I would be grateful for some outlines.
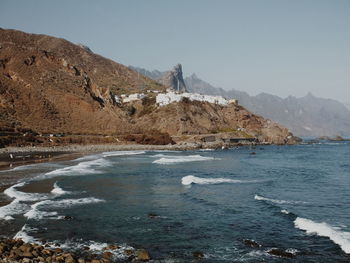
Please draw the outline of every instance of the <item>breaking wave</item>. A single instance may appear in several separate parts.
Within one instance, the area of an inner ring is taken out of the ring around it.
[[[36,201],[43,200],[48,198],[48,195],[44,194],[34,193],[28,193],[22,192],[16,189],[16,188],[21,187],[25,185],[25,183],[19,183],[17,184],[12,186],[5,190],[4,193],[11,198],[15,198],[12,202],[7,205],[0,207],[0,219],[8,220],[12,220],[13,219],[12,215],[17,215],[25,213],[29,208],[29,206],[25,203],[23,202],[32,201]]]
[[[69,194],[71,192],[63,190],[62,188],[57,185],[57,182],[55,182],[54,185],[54,187],[51,192],[52,194],[60,196],[65,194]]]
[[[30,236],[28,232],[36,230],[35,228],[32,228],[25,224],[20,231],[16,233],[16,235],[12,238],[17,239],[22,239],[24,242],[29,243],[34,243],[38,241],[34,237]]]
[[[199,155],[190,155],[188,156],[165,156],[161,158],[154,161],[153,162],[153,163],[160,164],[171,164],[188,162],[203,161],[213,160],[216,158],[210,157],[206,157]]]
[[[284,200],[273,199],[264,197],[256,194],[254,197],[255,200],[262,201],[266,201],[277,204],[306,204],[307,202],[300,201]]]
[[[89,198],[70,199],[54,200],[46,200],[38,202],[32,205],[30,210],[26,213],[23,215],[29,219],[40,220],[45,218],[46,219],[61,219],[64,217],[62,216],[58,216],[58,213],[55,211],[44,211],[39,209],[42,208],[49,207],[50,209],[55,208],[64,208],[76,205],[81,205],[95,203],[104,202],[104,200],[91,197],[87,197]]]
[[[323,222],[322,223],[318,223],[308,219],[297,217],[294,222],[295,227],[302,230],[306,231],[306,233],[311,234],[313,234],[324,237],[327,237],[331,240],[336,244],[340,246],[343,251],[348,254],[350,254],[350,233],[348,232],[342,231]]]
[[[48,178],[52,177],[64,175],[73,175],[92,174],[99,173],[99,171],[95,169],[106,167],[111,165],[109,161],[108,161],[103,158],[99,158],[99,159],[88,161],[81,162],[76,165],[71,166],[62,168],[46,173],[43,177],[45,178],[50,177]],[[42,176],[39,176],[38,178],[39,180]]]
[[[212,184],[231,183],[249,183],[260,182],[258,181],[248,181],[238,180],[223,178],[202,178],[190,175],[182,178],[181,181],[183,185],[200,184]]]
[[[102,153],[103,157],[122,156],[131,155],[137,155],[147,153],[144,151],[114,151],[112,152],[104,152]]]
[[[4,206],[0,207],[0,219],[7,220],[14,220],[13,215],[20,215],[22,214],[29,219],[33,219],[40,220],[38,219],[49,218],[60,219],[63,217],[57,216],[57,212],[52,212],[42,211],[38,208],[47,205],[51,208],[59,208],[68,207],[74,205],[79,205],[91,203],[103,202],[104,200],[99,199],[91,197],[86,198],[74,199],[50,200],[51,199],[71,192],[65,191],[61,188],[55,183],[53,189],[50,194],[31,193],[23,192],[16,189],[19,187],[23,187],[26,183],[19,183],[12,186],[5,190],[4,193],[11,198],[13,198],[12,202]],[[27,203],[37,202],[31,205]]]
[[[16,188],[21,187],[22,187],[27,183],[21,182],[23,183],[19,183],[8,188],[4,191],[5,194],[10,197],[13,198],[18,201],[34,201],[46,199],[49,196],[46,194],[32,193],[28,193],[17,190]]]

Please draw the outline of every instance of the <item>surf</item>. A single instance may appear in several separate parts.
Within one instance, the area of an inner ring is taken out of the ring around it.
[[[190,155],[186,156],[165,156],[161,158],[154,161],[152,162],[156,164],[161,164],[165,165],[172,164],[180,163],[193,162],[204,161],[215,160],[215,158],[213,157],[207,157],[199,155]]]
[[[285,200],[274,199],[265,197],[255,194],[254,199],[260,201],[265,201],[277,204],[305,204],[308,202],[301,201]]]
[[[304,218],[298,217],[294,220],[294,224],[296,228],[306,231],[307,234],[314,234],[318,236],[325,237],[327,237],[336,244],[340,246],[340,247],[345,253],[350,254],[350,234],[349,232],[341,231],[341,230],[330,225],[324,222],[320,223]]]
[[[190,175],[188,176],[186,176],[181,179],[181,183],[184,185],[198,184],[203,185],[208,184],[212,184],[231,183],[249,183],[260,182],[255,180],[251,181],[238,180],[225,178],[203,178]]]

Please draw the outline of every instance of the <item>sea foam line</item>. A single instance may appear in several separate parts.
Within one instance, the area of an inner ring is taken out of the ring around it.
[[[38,179],[45,178],[49,177],[49,178],[62,175],[77,175],[94,174],[100,172],[95,169],[93,169],[94,167],[99,168],[110,166],[110,162],[104,159],[105,158],[100,158],[94,160],[81,162],[75,165],[62,168],[49,172],[42,176],[36,177]]]
[[[45,219],[43,218],[50,219],[61,219],[64,217],[62,216],[58,216],[58,213],[55,211],[50,211],[52,212],[40,210],[40,208],[46,208],[44,207],[55,208],[64,208],[76,205],[81,205],[95,203],[104,202],[104,200],[92,197],[87,197],[89,198],[70,199],[54,200],[46,200],[38,202],[32,205],[31,204],[31,209],[26,213],[23,215],[29,219],[38,220]]]
[[[331,240],[336,244],[340,246],[343,251],[348,254],[350,254],[350,234],[349,232],[341,231],[323,222],[322,223],[318,223],[313,221],[312,220],[299,217],[297,217],[294,222],[295,227],[302,230],[306,231],[307,234],[313,234],[324,237],[327,237]]]
[[[262,201],[267,201],[272,203],[281,204],[306,204],[307,202],[300,201],[284,200],[273,199],[261,196],[256,194],[254,197],[255,200]]]
[[[9,220],[15,219],[11,216],[25,213],[29,208],[29,206],[25,203],[23,202],[35,201],[44,200],[48,198],[47,194],[32,193],[28,193],[22,192],[16,189],[18,187],[22,187],[26,184],[23,182],[12,186],[6,189],[3,193],[10,197],[14,199],[12,202],[4,206],[0,207],[0,219]]]
[[[183,185],[200,184],[211,184],[230,183],[250,183],[261,182],[256,180],[249,181],[239,180],[224,178],[202,178],[190,175],[182,178],[181,181]]]
[[[213,160],[216,158],[211,157],[207,157],[199,155],[189,155],[187,156],[165,156],[161,158],[154,161],[153,162],[153,163],[158,164],[172,164],[188,162],[203,161]],[[218,160],[220,159],[215,159]]]
[[[122,156],[133,155],[138,155],[147,153],[144,151],[139,150],[137,151],[120,151],[104,152],[102,153],[103,157]]]

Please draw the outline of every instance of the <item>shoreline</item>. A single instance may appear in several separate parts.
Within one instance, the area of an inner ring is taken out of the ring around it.
[[[145,150],[171,150],[176,151],[200,149],[202,145],[194,143],[184,143],[186,144],[164,145],[152,145],[130,144],[102,144],[80,145],[48,146],[50,147],[34,146],[0,148],[0,195],[2,195],[6,189],[16,184],[22,179],[26,178],[23,174],[19,175],[10,174],[6,174],[7,171],[11,173],[11,170],[16,167],[40,163],[53,162],[70,161],[92,153],[98,153],[112,151],[122,151]],[[10,201],[0,197],[0,207],[7,205]],[[30,179],[30,176],[26,179]]]
[[[0,148],[0,170],[6,170],[6,168],[12,168],[18,166],[46,162],[70,160],[80,157],[87,154],[111,151],[121,151],[144,150],[178,150],[176,151],[187,150],[200,149],[201,145],[193,143],[189,144],[161,145],[122,144],[102,144],[80,145],[49,146],[35,146],[13,147]]]

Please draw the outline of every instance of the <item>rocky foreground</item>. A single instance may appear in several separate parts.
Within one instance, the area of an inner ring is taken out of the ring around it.
[[[72,252],[64,250],[58,247],[53,248],[48,245],[42,245],[38,244],[26,243],[19,239],[8,239],[0,241],[0,262],[5,263],[73,263],[98,263],[121,262],[136,262],[149,261],[151,258],[149,254],[146,250],[142,249],[137,250],[129,248],[125,248],[115,245],[109,245],[101,250],[103,251],[98,254],[86,247],[82,248],[80,251]]]

